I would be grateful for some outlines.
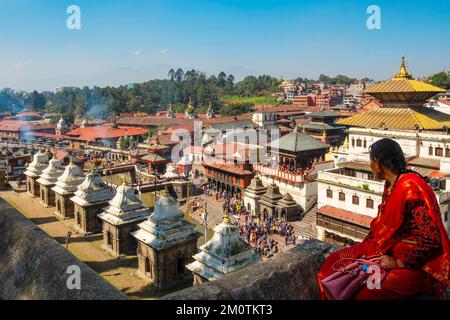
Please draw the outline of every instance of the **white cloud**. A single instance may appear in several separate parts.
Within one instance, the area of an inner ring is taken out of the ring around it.
[[[154,54],[155,56],[164,55],[168,52],[168,49],[161,49],[160,51]]]
[[[25,61],[21,62],[18,62],[13,65],[14,68],[18,69],[22,69],[27,67],[31,64],[30,63],[29,61]]]
[[[139,56],[143,53],[142,52],[141,50],[138,50],[132,53],[130,54],[134,56]]]

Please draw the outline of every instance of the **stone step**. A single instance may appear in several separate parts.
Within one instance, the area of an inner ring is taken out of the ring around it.
[[[316,204],[309,212],[308,212],[304,215],[301,221],[307,223],[314,224],[315,226],[316,222],[316,217],[318,208]]]
[[[294,230],[295,234],[312,238],[317,238],[316,220],[316,216],[318,208],[317,204],[311,208],[303,217],[301,221],[292,223]]]
[[[310,224],[304,224],[297,222],[293,223],[292,224],[294,228],[294,234],[298,236],[310,237],[311,238],[315,239],[317,238],[317,234],[316,227]]]

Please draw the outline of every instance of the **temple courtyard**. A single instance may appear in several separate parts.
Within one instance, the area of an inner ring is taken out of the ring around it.
[[[207,210],[208,214],[207,221],[207,225],[209,230],[208,237],[212,236],[213,232],[210,230],[223,221],[223,208],[224,200],[220,199],[216,202],[215,193],[216,192],[212,192],[212,195],[209,196],[207,202]],[[202,214],[206,211],[204,210],[205,200],[205,195],[192,197],[192,201],[193,209],[191,215],[191,219],[196,221],[196,224],[202,225],[204,231],[204,224]],[[290,249],[294,247],[293,243],[289,241],[288,245],[285,245],[285,241],[283,236],[274,233],[271,237],[278,242],[278,246],[281,253]],[[234,222],[240,219],[242,224],[244,221],[244,216],[230,216],[231,221]],[[294,231],[297,236],[300,235],[296,231],[300,222],[290,222],[294,227]],[[205,242],[204,236],[199,239],[199,243],[203,244]],[[186,206],[182,207],[183,211],[186,210]],[[267,257],[262,257],[264,261]]]

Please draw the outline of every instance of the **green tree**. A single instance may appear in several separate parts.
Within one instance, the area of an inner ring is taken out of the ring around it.
[[[32,110],[40,111],[43,110],[46,104],[46,99],[44,95],[40,94],[35,90],[36,91],[33,91],[29,97],[29,105]]]
[[[447,73],[445,72],[440,72],[436,74],[435,73],[432,77],[431,75],[431,81],[433,85],[440,87],[444,89],[449,90],[450,88],[450,78],[449,78]]]
[[[241,104],[239,105],[231,105],[223,106],[219,111],[222,116],[236,116],[245,113],[251,112],[253,111],[253,107],[249,104]]]
[[[176,71],[174,76],[177,82],[181,82],[184,77],[184,73],[182,69],[180,68],[178,69],[176,70],[178,71]]]
[[[168,77],[169,77],[171,81],[173,81],[175,76],[175,71],[172,69],[170,69],[168,73]]]

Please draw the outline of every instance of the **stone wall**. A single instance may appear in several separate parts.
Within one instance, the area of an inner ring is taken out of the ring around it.
[[[320,296],[316,280],[316,275],[328,255],[340,248],[317,240],[312,240],[299,245],[273,259],[259,262],[249,268],[244,269],[228,275],[217,281],[209,282],[164,296],[162,299],[167,300],[282,300],[319,300]],[[431,300],[431,296],[427,294],[415,296],[415,300]],[[450,288],[447,293],[447,300],[450,299]]]
[[[34,224],[9,205],[6,201],[0,198],[0,300],[15,299],[30,299],[39,300],[43,299],[58,300],[92,300],[127,299],[123,294],[86,265],[80,261],[56,241],[48,236]],[[70,276],[67,272],[67,268],[74,265],[79,266],[81,273],[81,290],[68,290],[67,281]]]
[[[328,254],[338,249],[338,247],[315,240],[306,242],[278,256],[274,259],[259,262],[251,267],[236,272],[214,282],[208,282],[200,286],[190,288],[167,295],[162,299],[175,300],[220,300],[224,299],[237,300],[312,300],[320,298],[316,280],[316,274]]]

